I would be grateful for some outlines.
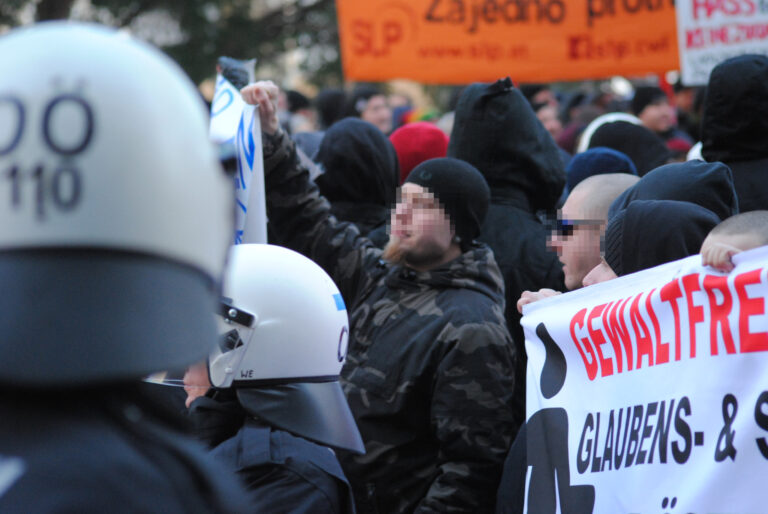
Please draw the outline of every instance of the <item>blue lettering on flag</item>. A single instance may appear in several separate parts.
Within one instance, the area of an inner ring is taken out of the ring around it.
[[[236,199],[237,205],[243,212],[243,213],[247,213],[247,207],[238,199]]]
[[[345,304],[341,294],[334,294],[333,297],[338,311],[345,310],[346,310]]]
[[[253,163],[255,155],[255,144],[252,133],[250,129],[246,131],[244,125],[244,116],[241,116],[239,123],[237,132],[239,140],[239,145],[243,150],[249,170],[253,171]],[[248,142],[247,147],[244,139],[247,132]]]
[[[239,151],[238,154],[237,163],[237,167],[239,182],[236,178],[236,189],[246,189],[246,186],[244,178],[242,162],[241,161]]]
[[[232,104],[234,100],[234,96],[232,92],[228,89],[224,89],[215,97],[212,103],[212,108],[220,103],[219,100],[225,95],[229,96],[225,104],[221,107],[211,113],[211,117],[215,117],[228,108]]]

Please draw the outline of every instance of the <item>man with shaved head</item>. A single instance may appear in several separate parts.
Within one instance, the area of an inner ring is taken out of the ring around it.
[[[616,198],[639,180],[638,176],[622,173],[612,173],[592,176],[579,183],[568,197],[553,228],[548,245],[556,251],[563,266],[566,288],[571,291],[582,287],[582,279],[601,261],[600,242],[605,230],[609,207]],[[518,310],[522,312],[522,306],[559,293],[550,289],[542,289],[536,292],[524,291],[518,302]]]

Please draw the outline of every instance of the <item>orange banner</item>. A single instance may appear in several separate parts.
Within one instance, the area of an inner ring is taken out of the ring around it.
[[[346,78],[352,80],[381,81],[398,78],[412,79],[424,83],[464,83],[493,80],[508,75],[517,82],[594,79],[618,75],[630,76],[679,69],[674,0],[337,0],[343,64]]]

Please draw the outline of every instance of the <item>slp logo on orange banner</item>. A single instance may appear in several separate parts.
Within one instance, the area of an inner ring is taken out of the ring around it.
[[[408,78],[427,83],[464,83],[482,80],[489,81],[508,74],[518,81],[574,80],[606,77],[618,74],[631,75],[662,72],[679,67],[673,0],[412,0],[406,3],[396,0],[337,0],[343,62],[346,78],[353,80],[386,80],[396,78]]]
[[[418,25],[415,14],[409,7],[396,3],[392,3],[381,10],[375,19],[356,18],[352,22],[351,27],[353,42],[352,50],[354,55],[380,57],[389,55],[393,46],[415,40]]]

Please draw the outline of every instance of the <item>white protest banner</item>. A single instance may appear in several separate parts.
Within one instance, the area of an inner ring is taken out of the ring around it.
[[[706,85],[711,71],[717,64],[731,57],[750,53],[768,55],[768,0],[678,0],[675,2],[682,83],[686,85]]]
[[[247,106],[243,111],[237,128],[236,143],[238,159],[238,167],[236,179],[236,199],[237,203],[236,228],[236,237],[235,244],[246,243],[267,243],[267,222],[261,134],[260,120],[256,107]]]
[[[212,141],[218,144],[230,142],[234,145],[234,140],[241,115],[246,105],[237,89],[219,73],[216,80],[216,85],[213,100],[211,106],[209,131],[209,135]]]
[[[266,214],[260,120],[255,114],[256,108],[248,105],[243,101],[239,91],[219,73],[216,83],[216,88],[211,108],[209,133],[211,140],[220,145],[232,147],[232,152],[237,156],[237,170],[235,178],[236,201],[237,205],[234,243],[267,243]]]
[[[736,268],[727,275],[702,266],[698,255],[526,306],[523,319],[528,357],[527,380],[527,440],[526,513],[557,512],[602,513],[752,513],[768,511],[765,476],[768,471],[768,284],[768,246],[735,255]]]

